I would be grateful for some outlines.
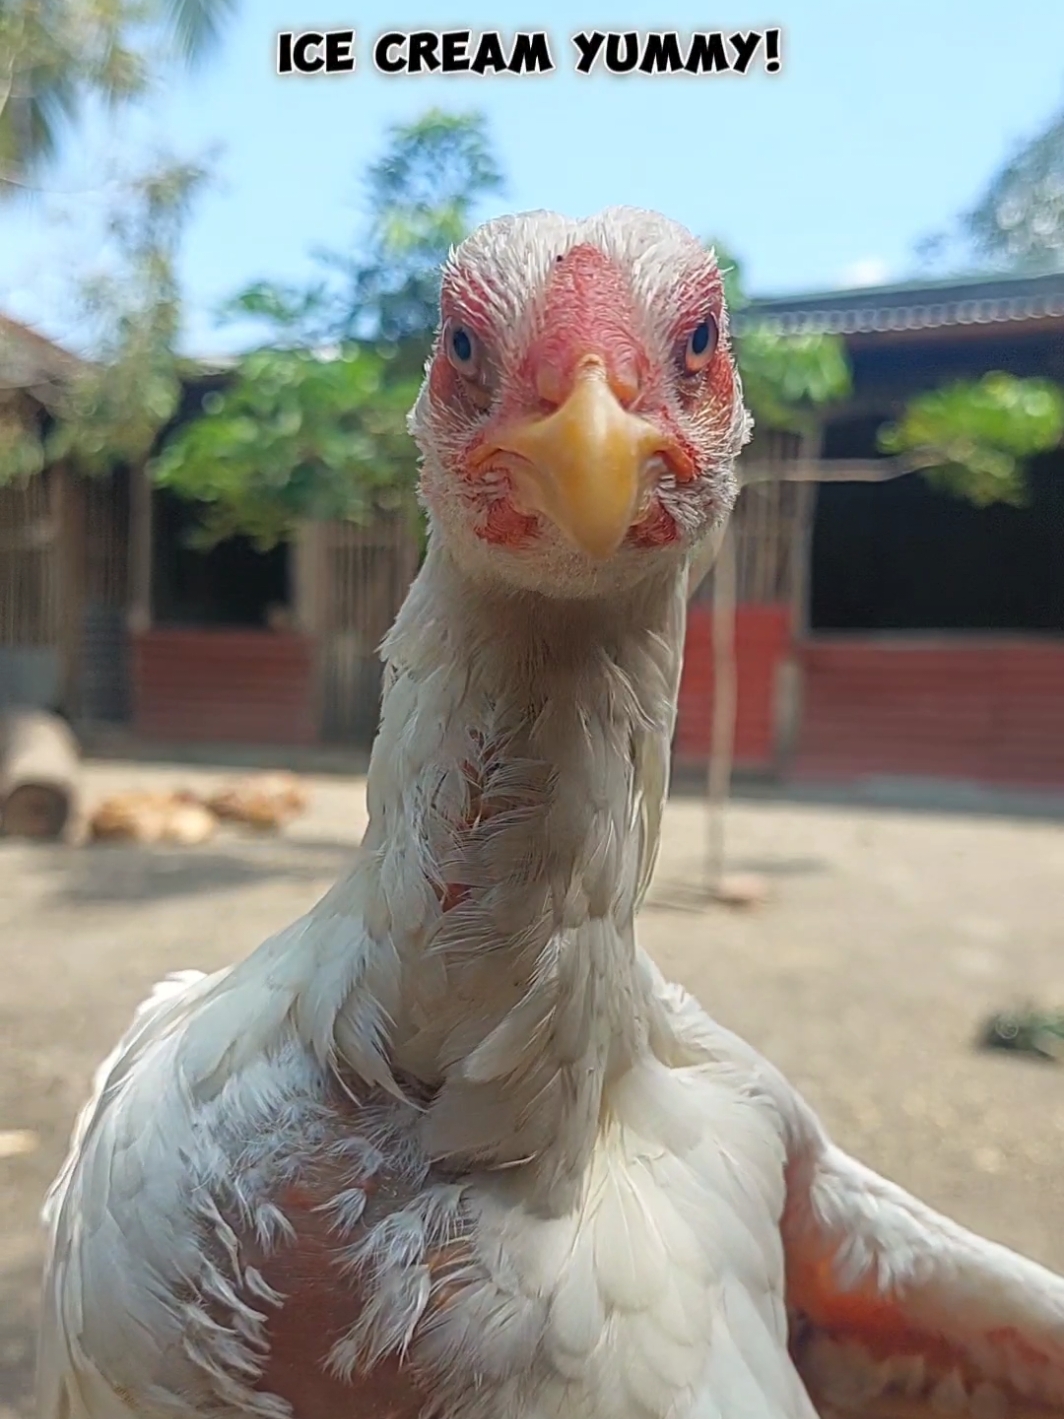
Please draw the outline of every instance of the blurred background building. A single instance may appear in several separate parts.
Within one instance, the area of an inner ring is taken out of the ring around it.
[[[792,0],[779,70],[726,76],[578,77],[565,54],[568,11],[546,0],[558,72],[529,78],[388,80],[366,64],[342,82],[282,80],[266,60],[281,0],[255,9],[219,0],[141,6],[64,0],[38,25],[29,2],[0,9],[0,41],[18,78],[0,116],[0,509],[0,703],[59,708],[87,743],[367,748],[375,731],[381,674],[377,649],[420,563],[424,534],[413,499],[417,463],[404,423],[432,339],[440,262],[476,221],[504,210],[545,205],[578,212],[620,200],[668,209],[717,249],[733,313],[736,355],[756,424],[724,564],[693,596],[675,751],[684,766],[706,761],[721,680],[737,677],[733,756],[738,769],[779,778],[843,781],[884,774],[1064,788],[1064,109],[1044,116],[1059,77],[1058,12],[1042,0],[1024,0],[1012,26],[978,3],[962,28],[908,0],[881,15]],[[703,220],[743,230],[758,287],[798,290],[780,299],[752,298],[741,264]],[[357,229],[333,247],[341,183],[360,171]],[[662,139],[699,123],[730,143],[700,148]],[[1002,155],[999,136],[1037,116],[1040,126]],[[223,159],[202,144],[225,133],[227,194],[212,184]],[[896,103],[902,69],[922,95],[919,111]],[[713,637],[727,599],[735,663]],[[682,0],[676,23],[703,24],[696,6]],[[969,83],[979,72],[996,73],[992,97]],[[76,54],[60,38],[72,25],[87,39]],[[799,293],[834,268],[837,288]],[[924,218],[948,225],[914,244]],[[194,77],[184,60],[211,57]]]
[[[824,421],[815,447],[795,433],[757,437],[743,461],[757,476],[741,497],[735,519],[738,577],[736,766],[788,778],[840,780],[874,774],[956,778],[1003,784],[1064,786],[1064,459],[1058,447],[1030,461],[1027,505],[980,507],[930,486],[917,472],[899,473],[877,444],[877,431],[916,393],[992,371],[1064,380],[1064,273],[911,284],[751,302],[740,319],[770,324],[784,334],[827,333],[843,339],[852,369],[852,392]],[[228,537],[206,551],[188,543],[197,505],[122,468],[105,477],[80,477],[60,463],[0,492],[0,691],[6,700],[59,708],[86,733],[175,744],[196,742],[367,748],[375,728],[380,676],[377,649],[418,566],[421,541],[409,517],[381,514],[367,523],[304,520],[292,536],[263,552],[246,536]],[[709,751],[713,680],[711,577],[692,602],[676,744],[680,762],[702,762]],[[79,367],[76,358],[13,321],[3,322],[6,382],[21,384],[27,405]],[[224,386],[229,375],[222,366],[187,377],[176,422],[194,415],[207,391]]]

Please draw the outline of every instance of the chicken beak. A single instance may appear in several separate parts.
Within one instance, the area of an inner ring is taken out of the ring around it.
[[[667,441],[651,423],[625,410],[611,389],[602,362],[589,357],[578,368],[574,385],[564,402],[549,415],[524,419],[503,428],[492,440],[493,449],[517,455],[520,461],[509,466],[515,492],[528,510],[548,517],[570,541],[587,554],[603,561],[617,550],[643,505],[652,481],[651,464],[655,455],[666,452]]]

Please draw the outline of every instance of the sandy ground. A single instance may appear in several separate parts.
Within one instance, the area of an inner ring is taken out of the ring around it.
[[[698,880],[705,823],[698,802],[679,798],[669,808],[657,877],[641,923],[644,941],[668,973],[683,980],[721,1020],[757,1044],[804,1091],[845,1146],[959,1220],[1064,1270],[1064,1069],[1021,1058],[975,1052],[972,1035],[986,1012],[1027,999],[1064,1004],[1064,827],[1060,822],[762,802],[739,802],[730,812],[729,843],[732,866],[765,874],[773,895],[765,907],[745,913],[700,906],[690,890]],[[312,778],[313,810],[278,840],[227,832],[201,849],[58,848],[0,843],[0,1155],[7,1131],[28,1130],[30,1151],[0,1158],[0,1417],[29,1413],[39,1266],[38,1208],[94,1069],[153,980],[173,968],[213,968],[243,954],[314,901],[348,862],[365,822],[360,780]],[[216,772],[113,763],[89,766],[89,795],[142,785],[216,783]]]

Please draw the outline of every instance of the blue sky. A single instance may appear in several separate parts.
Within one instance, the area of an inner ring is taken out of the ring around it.
[[[1064,4],[1059,0],[936,0],[743,0],[710,7],[679,0],[668,6],[624,0],[523,0],[521,9],[423,0],[312,7],[301,0],[244,0],[219,49],[194,75],[178,74],[150,112],[125,117],[117,134],[94,122],[68,143],[64,164],[46,175],[42,197],[0,210],[0,307],[61,339],[76,339],[66,280],[93,258],[100,153],[111,149],[131,158],[155,145],[192,157],[220,144],[216,183],[199,201],[181,260],[188,305],[186,347],[200,354],[225,349],[233,337],[216,328],[212,313],[221,299],[258,276],[297,280],[309,273],[315,245],[342,246],[356,239],[361,218],[359,174],[380,148],[384,126],[435,105],[486,110],[508,181],[506,192],[482,212],[549,206],[576,215],[618,202],[654,207],[728,243],[743,260],[749,288],[763,294],[901,278],[913,272],[913,243],[969,205],[994,167],[1064,101]],[[782,73],[740,76],[577,76],[569,36],[576,29],[755,29],[770,25],[783,28]],[[381,28],[547,29],[559,64],[555,74],[532,77],[383,77],[372,72],[368,50]],[[359,73],[346,76],[280,79],[273,71],[278,28],[353,26],[359,31]]]

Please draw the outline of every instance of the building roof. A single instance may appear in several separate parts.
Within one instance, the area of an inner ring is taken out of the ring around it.
[[[1035,276],[994,276],[910,283],[752,300],[735,318],[737,330],[750,323],[766,323],[785,333],[833,333],[842,335],[886,331],[915,330],[954,326],[993,325],[1045,319],[1064,319],[1064,272]]]
[[[68,378],[81,367],[82,361],[78,357],[22,323],[0,313],[0,391],[15,389],[40,389]]]

